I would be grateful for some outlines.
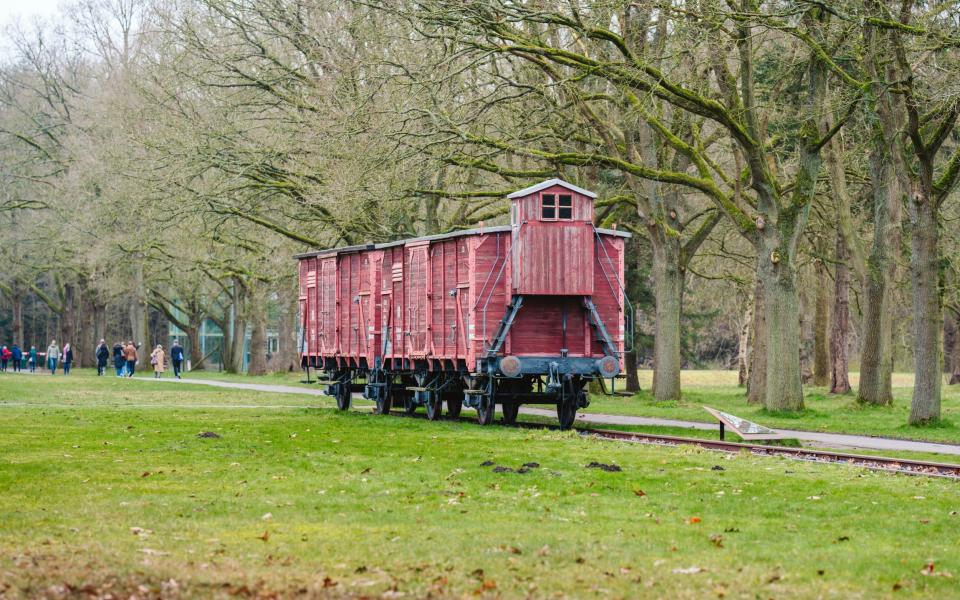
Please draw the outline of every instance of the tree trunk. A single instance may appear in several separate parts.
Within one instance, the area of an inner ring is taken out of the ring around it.
[[[951,309],[949,317],[952,323],[953,335],[951,339],[951,354],[953,358],[951,365],[949,384],[954,385],[960,383],[960,313]]]
[[[817,259],[815,263],[815,270],[817,283],[814,320],[813,385],[820,387],[826,387],[830,383],[829,346],[828,336],[829,316],[829,280],[826,268],[822,260]]]
[[[831,316],[830,350],[831,366],[830,394],[846,394],[850,392],[849,373],[848,341],[849,331],[849,294],[850,272],[848,265],[850,254],[847,250],[847,244],[843,232],[838,228],[836,239],[836,247],[835,251],[836,265],[834,293],[834,304]]]
[[[28,349],[25,342],[23,318],[23,299],[22,295],[18,289],[14,287],[11,299],[12,317],[12,339],[13,343],[17,344],[24,350]]]
[[[910,204],[911,239],[911,275],[913,294],[915,380],[909,420],[910,425],[934,423],[940,420],[942,372],[941,340],[942,314],[938,246],[939,236],[936,204],[932,194],[927,193],[927,189],[915,192]]]
[[[874,237],[863,284],[864,292],[863,334],[858,401],[875,405],[888,405],[892,403],[893,336],[891,297],[896,274],[896,262],[890,254],[900,246],[900,220],[903,189],[896,165],[898,160],[885,148],[874,147],[871,152],[871,177],[874,187]],[[873,145],[881,144],[885,137],[881,136]]]
[[[638,374],[637,353],[636,349],[631,349],[625,352],[625,367],[626,387],[625,391],[635,394],[641,391]]]
[[[299,348],[297,334],[297,327],[299,311],[299,301],[294,288],[288,296],[292,300],[281,305],[278,323],[278,345],[277,352],[272,356],[268,365],[269,370],[275,372],[291,372],[299,368]]]
[[[750,346],[752,327],[753,306],[748,304],[740,331],[738,349],[738,386],[743,387],[747,385],[750,371],[750,362],[751,350]]]
[[[681,392],[680,384],[681,354],[680,323],[684,275],[680,265],[680,249],[678,240],[668,237],[653,244],[653,263],[652,267],[654,283],[656,320],[655,325],[654,352],[653,396],[656,401],[680,400]]]
[[[250,359],[247,371],[249,375],[264,375],[267,371],[267,312],[266,299],[262,284],[257,284],[250,296],[248,304],[248,315],[252,327],[250,345]]]
[[[752,321],[753,327],[747,390],[747,396],[748,404],[763,405],[766,386],[766,324],[763,286],[758,278],[755,288],[754,297],[753,317]]]
[[[766,356],[764,407],[772,411],[788,411],[804,409],[799,350],[800,331],[799,318],[799,302],[795,281],[792,248],[781,248],[781,234],[764,233],[760,247],[758,273],[763,288],[764,306],[764,333]],[[790,235],[800,224],[794,223],[791,227],[784,223],[785,234]],[[783,246],[793,245],[788,240]],[[784,214],[783,219],[791,218]]]
[[[77,340],[74,339],[77,326],[76,319],[76,300],[75,287],[71,284],[65,284],[64,289],[63,311],[61,322],[61,339],[60,343],[61,349],[67,342],[75,347]],[[76,355],[78,351],[74,348],[74,354]]]

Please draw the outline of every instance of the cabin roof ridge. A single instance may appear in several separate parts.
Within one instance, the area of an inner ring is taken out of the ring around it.
[[[557,185],[564,187],[570,190],[589,197],[593,199],[597,198],[597,194],[558,178],[553,178],[517,191],[507,195],[507,198],[512,199],[527,196],[547,188]]]

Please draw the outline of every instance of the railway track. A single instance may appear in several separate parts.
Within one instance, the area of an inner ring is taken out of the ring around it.
[[[574,428],[581,436],[590,436],[602,439],[668,446],[678,446],[687,445],[731,453],[746,451],[758,456],[782,456],[796,460],[830,464],[840,464],[889,473],[960,480],[960,464],[956,464],[836,452],[832,451],[706,439],[591,428]],[[517,422],[507,426],[528,429],[559,429],[554,425],[525,422]],[[390,414],[413,418],[427,418],[419,413],[410,415],[395,411]],[[475,418],[460,417],[454,420],[476,424]]]
[[[907,459],[845,453],[831,451],[714,440],[611,430],[583,428],[576,428],[582,435],[620,441],[672,446],[691,445],[714,450],[735,453],[745,451],[762,456],[783,456],[802,461],[848,465],[878,471],[910,475],[960,479],[960,465]]]

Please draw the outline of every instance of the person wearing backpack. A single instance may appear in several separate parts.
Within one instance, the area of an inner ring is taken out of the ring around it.
[[[182,379],[181,374],[184,358],[183,348],[175,338],[170,351],[170,355],[174,371],[174,376],[178,379]]]

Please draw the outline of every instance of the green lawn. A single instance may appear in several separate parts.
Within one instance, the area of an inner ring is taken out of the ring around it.
[[[352,597],[591,596],[686,598],[723,597],[956,597],[960,563],[956,550],[960,487],[948,481],[876,474],[847,467],[590,440],[554,431],[524,430],[336,412],[322,399],[106,378],[0,377],[0,597],[105,593],[197,597],[312,593]],[[496,473],[485,461],[515,469],[532,460],[541,465],[524,473]],[[584,468],[593,461],[622,466],[620,473]],[[216,431],[220,438],[198,438],[200,431]]]
[[[705,404],[773,427],[849,433],[953,443],[960,443],[960,386],[943,386],[942,421],[937,427],[912,427],[907,425],[912,389],[912,375],[899,373],[894,376],[894,404],[887,407],[875,407],[858,404],[854,394],[840,396],[830,395],[826,388],[806,387],[806,410],[799,413],[769,413],[761,407],[747,405],[743,389],[736,386],[736,371],[695,370],[682,372],[683,397],[680,402],[655,403],[650,395],[652,372],[640,371],[642,393],[632,397],[591,395],[591,405],[585,412],[630,415],[713,422],[713,418],[701,408]],[[188,378],[209,378],[245,382],[272,383],[308,387],[298,382],[304,377],[302,373],[275,374],[256,378],[218,373],[197,372],[188,374]],[[855,386],[858,382],[858,374],[854,373],[851,380]]]

